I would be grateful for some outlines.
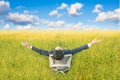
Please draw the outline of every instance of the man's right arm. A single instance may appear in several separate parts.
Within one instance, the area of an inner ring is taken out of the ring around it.
[[[27,42],[21,42],[22,46],[23,46],[27,47],[36,52],[43,55],[48,56],[49,56],[49,51],[36,48],[37,47],[32,46]]]
[[[49,56],[48,52],[49,54],[49,51],[45,50],[39,49],[33,46],[30,46],[30,49],[40,54],[47,56]]]

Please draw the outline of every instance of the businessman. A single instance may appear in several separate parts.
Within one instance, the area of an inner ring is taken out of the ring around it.
[[[56,73],[60,72],[64,74],[66,74],[64,73],[70,69],[71,58],[72,56],[73,55],[83,50],[87,49],[93,45],[98,43],[101,41],[99,40],[93,39],[95,40],[93,40],[89,43],[84,45],[77,48],[71,49],[72,50],[68,49],[63,49],[59,46],[56,47],[55,50],[49,50],[51,51],[39,49],[31,45],[27,42],[21,42],[22,46],[23,46],[27,47],[36,52],[42,55],[49,56],[50,66],[51,69],[53,69],[53,71],[58,72]],[[68,56],[69,55],[69,57],[65,57]]]
[[[72,54],[73,55],[83,50],[87,49],[93,45],[98,43],[101,41],[99,40],[93,39],[95,40],[93,40],[89,43],[84,45],[70,50],[68,49],[63,49],[59,46],[56,47],[55,50],[49,50],[51,51],[39,49],[31,45],[27,42],[21,42],[22,46],[23,46],[27,47],[36,52],[42,55],[49,56],[51,54],[53,54],[54,59],[59,60],[61,60],[64,56],[66,54]]]

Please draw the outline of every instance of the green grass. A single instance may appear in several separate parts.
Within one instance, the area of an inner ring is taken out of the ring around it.
[[[120,80],[120,31],[0,31],[0,80]],[[60,73],[56,75],[49,67],[49,61],[48,57],[40,55],[37,53],[25,47],[21,46],[21,41],[27,41],[31,43],[31,45],[35,46],[39,48],[47,50],[51,50],[55,48],[55,47],[59,45],[65,49],[73,49],[73,48],[81,46],[90,42],[90,41],[95,38],[100,39],[102,43],[93,46],[89,49],[81,52],[73,56],[72,60],[72,64],[70,69],[65,75],[61,74]]]

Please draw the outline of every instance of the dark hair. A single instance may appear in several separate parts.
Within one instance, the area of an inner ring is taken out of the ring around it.
[[[55,50],[53,53],[53,57],[57,60],[61,60],[64,56],[63,50]]]

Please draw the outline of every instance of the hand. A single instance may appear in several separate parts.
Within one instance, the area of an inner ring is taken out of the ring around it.
[[[102,40],[99,40],[95,39],[91,41],[91,45],[93,45],[98,43]]]
[[[27,42],[21,42],[21,45],[26,47],[30,48],[31,45]]]

